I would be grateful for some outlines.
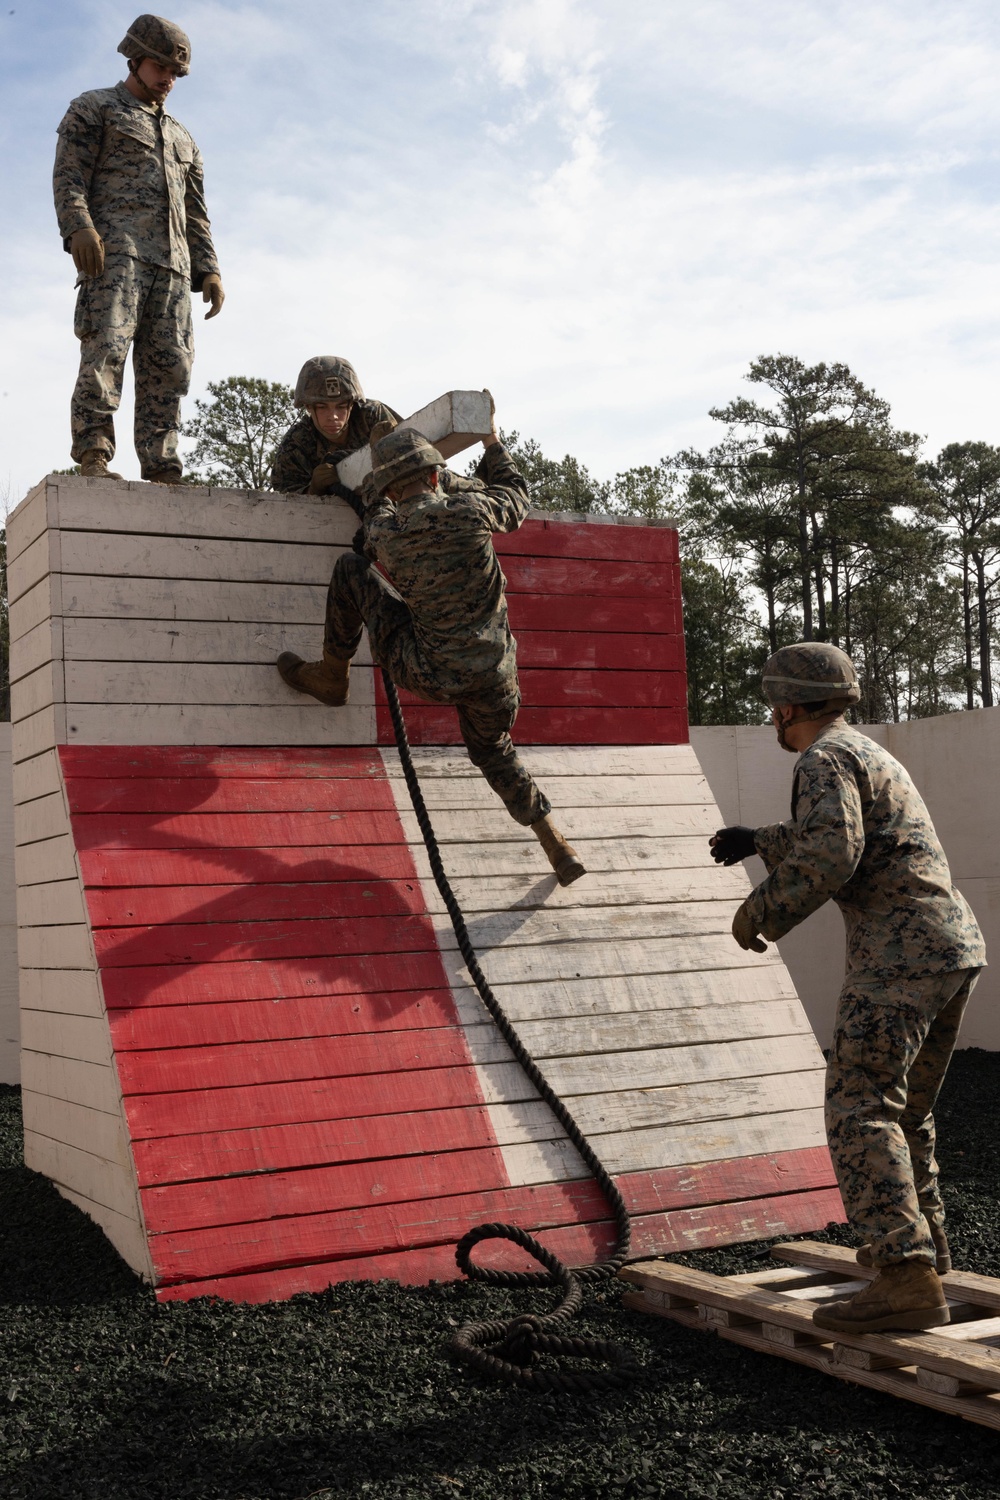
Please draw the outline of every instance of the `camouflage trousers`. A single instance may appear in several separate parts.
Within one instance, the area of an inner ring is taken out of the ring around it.
[[[170,469],[182,469],[177,450],[181,398],[188,393],[193,359],[193,332],[188,278],[124,255],[109,255],[101,277],[82,279],[78,291],[74,328],[81,345],[81,364],[71,403],[72,457],[77,463],[88,450],[99,450],[111,458],[115,451],[114,415],[120,404],[125,362],[131,345],[135,383],[134,439],[143,477]]]
[[[861,976],[847,981],[840,997],[826,1084],[826,1129],[832,1158],[849,1223],[872,1245],[874,1265],[883,1266],[910,1259],[934,1265],[935,1253],[929,1225],[943,1225],[944,1211],[939,1188],[933,1110],[954,1049],[964,1011],[980,970],[966,969],[927,977],[887,980]]]
[[[326,649],[338,659],[352,658],[360,642],[363,625],[367,628],[374,662],[387,670],[394,683],[429,701],[453,704],[457,711],[460,730],[470,758],[505,805],[512,818],[525,827],[550,813],[551,805],[516,754],[510,735],[521,700],[517,680],[498,677],[495,691],[482,690],[460,698],[442,691],[432,663],[425,657],[416,638],[410,609],[392,585],[360,555],[351,551],[337,559],[328,593],[325,638]]]

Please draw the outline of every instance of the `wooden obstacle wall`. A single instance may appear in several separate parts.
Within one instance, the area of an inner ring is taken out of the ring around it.
[[[391,1276],[410,1281],[454,1275],[453,1241],[482,1218],[513,1218],[574,1261],[597,1259],[611,1242],[606,1207],[548,1109],[535,1096],[473,992],[429,872],[370,665],[360,657],[348,707],[334,712],[287,689],[272,666],[281,648],[318,655],[326,579],[357,523],[342,502],[50,478],[12,515],[9,530],[18,901],[27,1161],[88,1213],[165,1298],[214,1294],[259,1301],[349,1277]],[[443,854],[488,976],[534,1053],[619,1180],[634,1215],[637,1254],[809,1229],[842,1215],[821,1133],[821,1057],[781,961],[740,951],[727,930],[746,877],[708,863],[705,840],[720,818],[687,740],[676,536],[672,529],[538,518],[498,544],[508,578],[525,699],[516,737],[591,873],[563,892],[529,832],[514,824],[454,742],[455,716],[424,704],[406,708]]]

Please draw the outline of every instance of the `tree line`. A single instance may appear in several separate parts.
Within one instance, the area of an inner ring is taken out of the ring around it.
[[[861,722],[888,722],[994,705],[1000,583],[1000,448],[974,441],[951,443],[932,460],[923,456],[919,435],[895,427],[888,405],[844,364],[807,364],[780,353],[753,360],[745,379],[753,391],[710,410],[721,435],[705,452],[689,449],[599,480],[572,454],[555,461],[519,432],[502,434],[541,509],[671,519],[679,529],[691,723],[700,724],[760,723],[765,716],[758,684],[763,661],[778,647],[798,639],[830,640],[852,655],[860,671],[863,695],[855,716]],[[188,481],[253,490],[267,489],[275,447],[297,414],[290,386],[236,375],[210,384],[184,429]],[[0,694],[7,694],[6,549],[0,549]]]

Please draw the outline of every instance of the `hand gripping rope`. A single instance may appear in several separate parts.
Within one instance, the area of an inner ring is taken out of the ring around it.
[[[630,1218],[622,1195],[577,1124],[533,1060],[482,973],[462,913],[443,868],[439,848],[417,778],[395,685],[383,668],[382,677],[406,783],[428,854],[435,882],[449,913],[461,954],[483,1002],[527,1076],[547,1104],[582,1157],[606,1197],[618,1229],[614,1253],[602,1264],[569,1268],[527,1232],[512,1224],[486,1223],[468,1232],[456,1245],[456,1263],[468,1278],[503,1287],[559,1287],[564,1300],[550,1313],[464,1324],[449,1340],[448,1352],[480,1373],[542,1391],[586,1391],[624,1386],[640,1372],[630,1354],[611,1342],[569,1337],[556,1331],[578,1312],[583,1299],[583,1283],[613,1278],[628,1257],[630,1245]],[[485,1239],[508,1239],[529,1253],[546,1269],[539,1272],[514,1272],[479,1266],[470,1259],[474,1246]],[[612,1367],[605,1370],[543,1370],[536,1367],[542,1353],[605,1361]]]

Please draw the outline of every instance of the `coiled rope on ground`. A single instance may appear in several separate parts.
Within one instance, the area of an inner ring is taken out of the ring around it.
[[[456,1245],[456,1263],[467,1277],[497,1286],[560,1288],[564,1298],[552,1312],[464,1324],[449,1340],[449,1353],[481,1374],[527,1386],[535,1390],[583,1392],[628,1384],[640,1372],[631,1355],[613,1342],[571,1337],[558,1331],[578,1312],[583,1300],[583,1285],[614,1277],[629,1255],[631,1232],[628,1210],[618,1187],[597,1156],[580,1127],[530,1055],[483,974],[469,936],[462,911],[450,886],[413,762],[400,703],[394,683],[383,668],[382,677],[406,784],[427,852],[434,878],[451,920],[462,957],[483,1002],[527,1077],[553,1112],[603,1192],[616,1225],[617,1237],[613,1255],[599,1264],[570,1268],[526,1231],[513,1224],[486,1223],[468,1232]],[[546,1269],[536,1272],[515,1272],[477,1265],[470,1257],[475,1245],[486,1239],[506,1239],[525,1250]],[[609,1369],[538,1369],[539,1358],[545,1353],[607,1362]]]

